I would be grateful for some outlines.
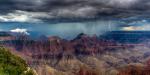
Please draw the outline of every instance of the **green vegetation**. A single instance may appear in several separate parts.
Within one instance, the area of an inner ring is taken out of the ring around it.
[[[25,61],[19,57],[12,54],[6,49],[4,47],[0,47],[0,75],[34,75],[34,73],[32,69],[29,69],[29,68]]]

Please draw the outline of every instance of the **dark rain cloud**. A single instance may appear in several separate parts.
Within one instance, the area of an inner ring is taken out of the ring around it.
[[[148,0],[0,0],[0,14],[6,15],[5,17],[9,16],[10,12],[13,16],[13,14],[17,15],[16,10],[26,12],[22,14],[26,15],[27,13],[27,17],[31,15],[28,14],[35,13],[36,13],[36,15],[40,12],[41,12],[48,16],[48,17],[45,18],[40,16],[40,17],[31,16],[31,18],[33,18],[40,19],[45,21],[49,20],[62,19],[90,19],[111,17],[112,18],[123,18],[140,15],[148,15],[150,11],[150,1]]]

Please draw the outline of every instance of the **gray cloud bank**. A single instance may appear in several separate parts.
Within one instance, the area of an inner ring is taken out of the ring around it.
[[[51,21],[49,20],[60,19],[93,19],[102,17],[117,18],[121,18],[133,16],[142,15],[148,15],[150,11],[150,1],[148,0],[1,0],[0,3],[0,22],[30,22],[32,19],[32,22]]]

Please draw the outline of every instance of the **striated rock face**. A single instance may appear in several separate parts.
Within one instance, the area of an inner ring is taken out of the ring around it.
[[[100,54],[100,53],[105,52],[103,51],[107,49],[105,48],[109,49],[107,48],[112,49],[113,49],[113,46],[117,46],[117,43],[110,40],[106,40],[100,39],[96,36],[88,37],[90,36],[83,34],[79,34],[81,35],[78,35],[75,39],[70,42],[72,42],[77,53],[77,54],[81,54],[79,53],[84,54],[90,55],[93,54],[91,55],[99,53],[98,54]]]
[[[8,33],[6,32],[0,32],[0,41],[4,41],[15,40],[16,38]]]
[[[2,36],[1,38],[0,36],[0,41],[5,41],[14,40],[15,38],[16,37],[8,36]]]
[[[79,34],[76,38],[72,40],[68,40],[62,39],[56,36],[50,37],[41,36],[39,39],[35,40],[30,39],[28,36],[24,36],[24,35],[18,37],[10,41],[4,43],[3,45],[12,49],[13,50],[18,52],[27,62],[30,66],[36,69],[39,74],[40,75],[50,75],[48,74],[55,75],[118,75],[116,74],[123,75],[127,75],[122,73],[123,72],[121,71],[126,72],[125,70],[117,69],[121,67],[119,66],[124,66],[129,64],[132,63],[137,63],[144,64],[145,60],[149,59],[149,54],[146,54],[149,52],[149,47],[144,45],[123,43],[117,43],[116,41],[112,40],[108,40],[100,38],[95,35],[93,36],[89,36],[85,34],[81,33],[83,34]]]
[[[136,64],[132,65],[134,64],[130,65],[124,67],[120,69],[119,68],[119,72],[118,75],[150,75],[150,68],[149,64],[144,65],[138,64],[134,65]]]
[[[116,50],[118,48],[123,48],[126,46],[117,45],[117,43],[113,41],[109,40],[106,40],[100,39],[96,36],[88,37],[90,36],[83,34],[81,34],[74,39],[69,41],[69,40],[62,39],[58,37],[48,37],[47,39],[33,40],[29,39],[28,37],[22,36],[21,37],[16,39],[17,40],[13,40],[8,43],[10,47],[11,46],[15,48],[15,49],[21,52],[26,52],[30,54],[31,53],[33,57],[37,57],[41,58],[43,56],[47,57],[45,58],[50,58],[51,56],[49,55],[54,55],[60,57],[62,57],[64,55],[81,55],[79,54],[85,55],[89,55],[100,54],[106,51],[107,50]]]

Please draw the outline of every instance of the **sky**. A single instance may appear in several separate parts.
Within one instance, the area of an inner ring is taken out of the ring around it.
[[[70,37],[66,35],[72,35],[80,33],[94,34],[98,34],[99,35],[107,31],[123,30],[124,31],[149,31],[150,29],[150,24],[149,26],[150,18],[150,14],[149,16],[150,10],[150,1],[148,0],[0,0],[0,31],[4,31],[23,32],[29,34],[29,31],[34,32],[32,31],[38,32],[42,34],[49,35],[57,35],[65,37]]]

